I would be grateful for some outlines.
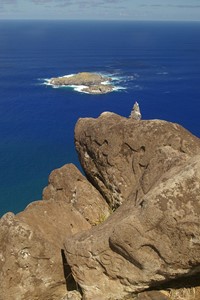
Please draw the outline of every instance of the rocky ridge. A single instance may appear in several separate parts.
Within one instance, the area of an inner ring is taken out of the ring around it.
[[[98,119],[88,118],[78,120],[75,130],[75,143],[86,177],[71,163],[51,172],[48,185],[43,192],[43,200],[34,202],[22,212],[16,215],[9,213],[3,216],[0,221],[0,300],[23,300],[27,299],[54,300],[120,300],[124,299],[153,300],[198,300],[200,293],[198,277],[200,272],[200,140],[179,125],[161,120],[140,120],[138,106],[135,113],[132,113],[130,118],[125,118],[110,112],[104,112]],[[190,283],[187,290],[185,281]],[[182,299],[180,295],[185,295]]]

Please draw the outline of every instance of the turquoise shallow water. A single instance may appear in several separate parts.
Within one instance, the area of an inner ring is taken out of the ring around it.
[[[200,23],[114,22],[14,21],[0,21],[0,179],[0,216],[8,211],[19,212],[31,201],[41,199],[42,188],[47,184],[48,174],[54,169],[66,163],[72,162],[78,165],[78,161],[74,145],[74,126],[79,117],[97,117],[102,111],[112,111],[128,117],[135,101],[139,102],[142,113],[144,119],[163,119],[179,123],[196,135],[200,136],[199,120],[200,106],[200,88],[199,84],[200,72],[200,44],[199,40],[200,30]],[[70,89],[56,89],[43,85],[44,79],[48,78],[76,73],[81,71],[98,72],[119,78],[118,84],[125,89],[108,94],[96,96],[79,93]]]

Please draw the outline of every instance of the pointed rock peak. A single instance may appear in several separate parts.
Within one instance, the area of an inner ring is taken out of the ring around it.
[[[137,120],[140,120],[141,118],[141,114],[138,102],[136,101],[134,104],[133,108],[131,112],[130,118]]]

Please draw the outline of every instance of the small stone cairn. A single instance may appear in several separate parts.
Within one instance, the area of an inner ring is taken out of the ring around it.
[[[139,105],[136,101],[131,112],[130,116],[129,117],[135,120],[140,120],[141,118],[141,114],[140,110]]]

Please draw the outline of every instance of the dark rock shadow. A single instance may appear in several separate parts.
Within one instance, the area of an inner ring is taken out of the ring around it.
[[[81,293],[82,294],[81,288],[77,282],[75,280],[72,274],[71,268],[67,261],[67,259],[65,255],[65,253],[63,249],[61,249],[61,255],[63,266],[63,271],[66,283],[66,285],[67,291],[71,291],[75,290]]]

